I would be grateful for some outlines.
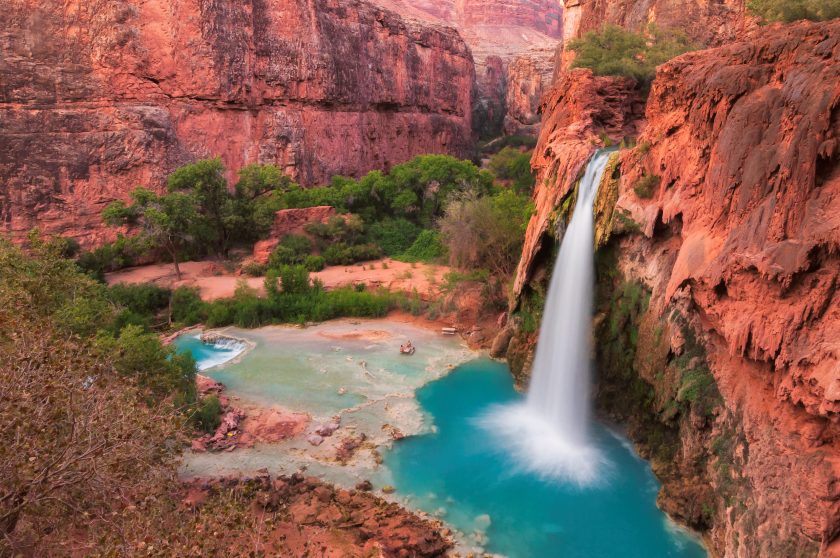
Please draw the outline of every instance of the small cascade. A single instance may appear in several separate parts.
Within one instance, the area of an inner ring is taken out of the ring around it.
[[[603,462],[598,451],[590,442],[589,431],[590,426],[591,352],[590,342],[594,281],[594,227],[593,204],[611,152],[603,149],[593,156],[580,183],[574,213],[564,236],[554,269],[544,310],[528,394],[524,404],[496,409],[482,421],[492,431],[500,434],[503,442],[525,469],[581,485],[591,484],[597,480]]]

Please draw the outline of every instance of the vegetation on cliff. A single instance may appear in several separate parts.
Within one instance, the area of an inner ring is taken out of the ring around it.
[[[601,30],[589,32],[579,39],[569,42],[569,49],[577,53],[572,66],[578,68],[589,68],[597,76],[616,75],[631,77],[648,84],[653,78],[657,66],[694,48],[687,36],[676,30],[659,28],[651,24],[643,33],[636,33],[615,25],[605,25]]]
[[[840,0],[748,0],[747,7],[751,13],[759,17],[766,22],[778,21],[787,23],[800,20],[823,21],[840,17]]]

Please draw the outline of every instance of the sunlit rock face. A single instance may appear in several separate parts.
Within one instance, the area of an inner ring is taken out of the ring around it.
[[[637,341],[627,366],[651,389],[649,401],[634,408],[649,419],[644,424],[629,417],[632,435],[646,447],[664,484],[659,504],[673,515],[707,532],[713,549],[721,556],[835,556],[840,532],[840,356],[837,345],[840,315],[836,292],[840,273],[840,64],[840,21],[768,27],[748,40],[684,55],[659,67],[642,119],[631,109],[633,93],[611,78],[595,78],[580,69],[565,73],[565,89],[557,88],[545,100],[543,130],[533,161],[537,173],[536,212],[530,224],[515,289],[524,295],[544,277],[556,221],[585,161],[605,135],[617,141],[633,127],[641,131],[635,147],[621,151],[613,177],[614,210],[600,228],[612,231],[616,278],[647,291],[650,299],[626,326]],[[712,383],[719,393],[705,409],[696,405],[687,380],[692,373]],[[650,430],[669,432],[675,448],[669,462],[658,461]],[[511,348],[527,352],[527,337],[518,335]],[[602,382],[609,381],[610,369],[602,366]],[[626,303],[617,295],[612,306]]]
[[[104,205],[140,184],[160,189],[167,173],[179,165],[201,157],[220,155],[231,173],[248,162],[276,163],[302,184],[319,184],[333,175],[359,175],[373,168],[388,168],[417,154],[435,152],[465,156],[472,143],[471,115],[474,67],[469,49],[454,29],[428,22],[407,21],[394,13],[359,0],[284,0],[228,2],[193,0],[173,3],[160,0],[33,1],[11,0],[0,13],[0,212],[1,229],[19,238],[32,226],[73,236],[90,245],[104,238],[99,217]]]
[[[440,22],[455,27],[468,44],[476,62],[476,93],[473,123],[477,133],[484,138],[501,134],[537,134],[540,119],[536,116],[540,98],[551,86],[554,70],[555,52],[562,36],[563,8],[560,0],[449,0],[412,2],[408,0],[373,0],[408,17]]]

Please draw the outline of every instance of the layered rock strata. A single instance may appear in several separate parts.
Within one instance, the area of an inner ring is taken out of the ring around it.
[[[318,184],[337,174],[354,175],[400,163],[419,153],[439,152],[465,156],[472,144],[471,117],[474,68],[468,47],[454,30],[436,24],[406,21],[394,13],[358,0],[295,0],[247,1],[230,4],[213,0],[189,0],[173,3],[156,0],[43,1],[13,0],[0,12],[0,218],[3,230],[19,238],[33,226],[76,237],[89,244],[101,239],[99,212],[111,200],[124,197],[136,184],[161,188],[166,174],[177,166],[201,157],[221,156],[233,180],[237,169],[250,162],[276,163],[302,184]]]

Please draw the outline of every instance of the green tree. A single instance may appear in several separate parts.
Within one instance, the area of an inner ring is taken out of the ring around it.
[[[277,166],[272,164],[249,164],[239,170],[239,179],[235,188],[235,194],[238,218],[233,231],[246,240],[254,240],[264,237],[270,230],[274,220],[275,212],[282,208],[282,194],[294,187],[289,177],[285,176]]]
[[[195,242],[197,229],[203,228],[203,221],[196,209],[194,198],[178,192],[160,196],[145,188],[137,188],[130,194],[133,202],[129,207],[122,201],[113,202],[103,211],[103,218],[109,225],[135,225],[141,227],[142,233],[149,240],[150,244],[162,247],[172,259],[178,280],[182,277],[179,265],[179,253]]]
[[[233,227],[237,224],[238,217],[234,200],[229,191],[227,182],[224,176],[225,168],[219,158],[202,160],[180,167],[168,177],[169,192],[187,194],[194,200],[197,210],[204,218],[194,232],[201,244],[214,246],[217,253],[226,254],[230,246]]]

